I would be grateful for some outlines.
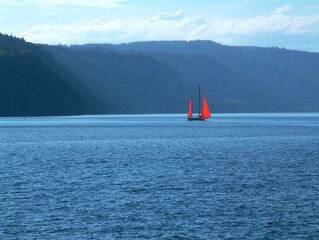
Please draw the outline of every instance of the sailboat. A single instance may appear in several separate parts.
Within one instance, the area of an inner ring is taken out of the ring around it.
[[[189,110],[187,119],[190,121],[196,120],[200,120],[202,121],[206,119],[211,117],[207,102],[204,94],[201,90],[199,85],[199,111],[200,109],[200,92],[202,92],[203,97],[203,107],[201,111],[197,116],[193,116],[192,113],[192,97],[191,97],[189,106]]]

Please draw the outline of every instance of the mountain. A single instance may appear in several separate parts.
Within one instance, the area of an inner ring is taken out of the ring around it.
[[[97,99],[101,103],[105,103],[112,107],[112,113],[167,113],[186,112],[188,99],[191,93],[191,89],[186,82],[177,76],[166,66],[154,58],[143,54],[133,53],[119,53],[107,50],[102,51],[91,49],[76,49],[65,47],[47,46],[47,50],[51,53],[64,65],[69,69],[72,73],[89,91],[94,93]]]
[[[193,96],[195,113],[197,111],[198,83],[202,87],[212,112],[296,112],[319,111],[319,54],[276,48],[244,47],[226,46],[210,41],[158,41],[121,44],[94,44],[63,46],[54,46],[28,43],[22,39],[0,34],[1,62],[0,68],[1,76],[1,116],[44,115],[95,114],[120,113],[186,113],[190,96]],[[51,111],[43,112],[44,107],[38,106],[35,99],[39,99]],[[63,112],[57,112],[56,105],[65,105]],[[37,110],[32,111],[32,105]],[[33,104],[27,106],[28,101]]]
[[[51,70],[48,65],[31,52],[26,50],[8,47],[0,47],[0,116],[37,116],[60,115],[76,115],[81,114],[82,101],[79,94],[72,88],[70,84]]]
[[[269,87],[246,78],[228,66],[219,62],[213,58],[205,55],[183,54],[168,54],[158,53],[152,55],[157,59],[173,69],[176,74],[192,85],[192,89],[197,89],[198,84],[200,84],[207,94],[207,100],[210,106],[213,106],[214,112],[255,112],[284,111],[288,106],[272,97]]]
[[[217,82],[225,84],[222,91],[217,91],[223,96],[218,96],[217,92],[212,92],[211,97],[217,102],[237,102],[242,104],[227,107],[226,105],[220,107],[219,111],[229,111],[233,112],[242,111],[249,111],[253,112],[258,111],[319,111],[319,53],[314,53],[297,51],[278,48],[245,47],[227,46],[210,41],[154,41],[150,42],[139,42],[115,45],[109,44],[90,44],[79,46],[74,45],[73,48],[90,49],[104,49],[122,52],[144,53],[157,59],[169,67],[176,75],[188,78],[188,82],[192,82],[194,87],[199,82],[210,82],[211,87],[216,87]],[[241,84],[241,90],[236,87]],[[229,81],[234,81],[232,86]],[[235,92],[230,95],[230,91]],[[241,92],[242,96],[237,95]],[[226,85],[226,79],[229,79]],[[221,73],[222,69],[226,70]],[[240,82],[236,85],[236,81]],[[245,88],[246,92],[242,91]]]
[[[103,106],[99,106],[96,101],[93,95],[84,88],[81,84],[72,74],[67,68],[56,60],[54,56],[44,49],[44,46],[40,44],[35,44],[27,42],[23,39],[6,35],[0,33],[0,47],[7,47],[21,50],[30,52],[36,56],[40,60],[46,64],[51,72],[53,72],[58,76],[68,82],[71,88],[75,91],[80,95],[82,104],[81,109],[81,113],[92,114],[97,113],[100,109],[104,109],[104,104]],[[4,66],[1,66],[2,69]]]

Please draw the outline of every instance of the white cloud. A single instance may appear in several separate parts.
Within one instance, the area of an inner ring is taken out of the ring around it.
[[[273,13],[276,14],[282,14],[286,12],[290,12],[292,9],[292,4],[286,4],[282,6],[277,8],[276,9]]]
[[[150,19],[156,21],[162,20],[173,21],[177,21],[182,20],[185,16],[183,10],[181,9],[176,12],[170,13],[165,12],[161,13],[155,17]]]
[[[292,5],[285,5],[268,15],[264,15],[251,18],[207,19],[199,17],[190,17],[181,10],[174,13],[162,13],[154,17],[145,19],[121,19],[104,22],[98,20],[94,20],[84,25],[74,23],[67,25],[47,24],[35,26],[28,30],[19,34],[19,37],[24,37],[27,41],[54,44],[66,44],[96,42],[110,42],[114,43],[144,40],[177,40],[209,39],[213,40],[226,39],[229,44],[233,36],[240,35],[240,36],[253,34],[266,33],[279,33],[287,35],[298,34],[319,34],[319,15],[311,16],[293,16],[286,13],[291,10]]]

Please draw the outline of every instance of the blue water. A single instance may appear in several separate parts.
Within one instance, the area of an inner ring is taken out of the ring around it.
[[[212,119],[205,122],[187,122],[185,115],[136,115],[20,118],[0,118],[0,239],[190,239],[319,239],[319,113],[302,114],[214,114]]]

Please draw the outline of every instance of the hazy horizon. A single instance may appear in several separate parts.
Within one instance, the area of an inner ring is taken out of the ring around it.
[[[296,51],[300,51],[312,53],[319,53],[319,49],[318,51],[304,50],[291,48],[278,46],[262,46],[252,45],[246,44],[248,45],[240,44],[223,44],[223,43],[207,39],[203,39],[183,40],[178,39],[172,40],[140,40],[124,42],[113,43],[111,42],[91,42],[76,44],[78,43],[72,44],[61,44],[63,43],[54,44],[40,43],[29,41],[23,37],[22,38],[24,39],[28,42],[36,44],[43,44],[51,46],[58,46],[60,45],[69,47],[74,46],[81,46],[91,44],[109,44],[113,45],[130,44],[135,43],[156,42],[182,42],[203,41],[208,41],[216,43],[224,46],[235,47],[248,47],[269,48],[276,48],[289,50]],[[11,36],[16,37],[21,38],[21,37],[13,35]],[[9,34],[7,33],[1,33],[4,34]]]

